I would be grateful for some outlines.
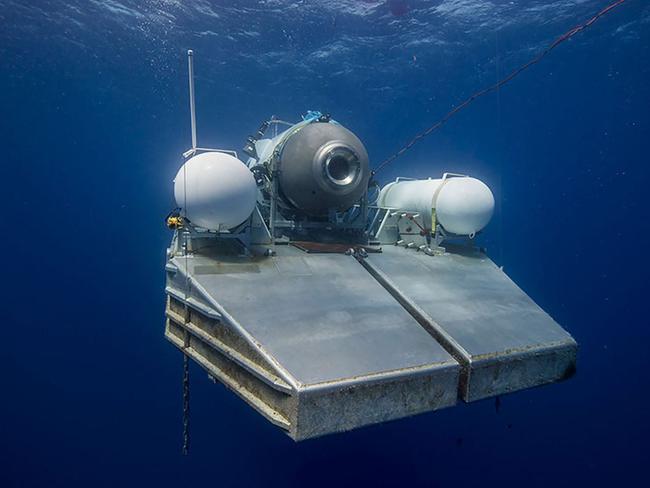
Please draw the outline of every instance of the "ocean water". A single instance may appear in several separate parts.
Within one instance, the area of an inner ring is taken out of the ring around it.
[[[296,444],[220,385],[213,385],[198,367],[192,366],[192,442],[189,456],[181,456],[181,354],[163,338],[165,250],[172,236],[162,220],[174,205],[171,182],[190,143],[185,51],[195,50],[199,143],[239,150],[246,136],[271,114],[290,121],[311,109],[328,112],[361,137],[375,165],[464,99],[525,62],[558,36],[608,4],[601,0],[510,1],[464,0],[404,0],[260,1],[0,0],[0,131],[4,210],[0,430],[0,487],[197,486],[642,486],[647,461],[649,340],[648,297],[650,86],[650,4],[641,0],[628,0],[496,93],[482,97],[379,174],[382,183],[400,176],[428,177],[447,171],[469,173],[490,184],[497,201],[497,213],[481,238],[492,258],[543,308],[576,338],[580,345],[577,374],[572,380],[502,397],[499,409],[489,400]]]

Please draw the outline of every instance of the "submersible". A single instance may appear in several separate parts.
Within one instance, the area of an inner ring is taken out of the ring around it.
[[[245,142],[242,159],[235,151],[197,147],[194,116],[192,120],[193,143],[173,183],[178,209],[169,216],[168,224],[174,231],[166,262],[166,338],[205,370],[211,378],[224,384],[296,441],[470,402],[564,379],[574,372],[577,343],[476,246],[474,239],[491,220],[495,201],[488,186],[471,176],[451,173],[424,180],[401,178],[380,188],[372,179],[368,154],[359,137],[328,115],[310,110],[296,124],[269,118]],[[190,76],[191,106],[194,115],[192,82]]]

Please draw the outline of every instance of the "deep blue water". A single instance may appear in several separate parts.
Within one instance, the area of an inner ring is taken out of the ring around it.
[[[647,463],[648,413],[648,297],[650,86],[650,7],[645,0],[630,0],[495,94],[479,100],[380,174],[383,183],[400,176],[438,176],[442,171],[467,172],[486,181],[497,196],[497,213],[482,238],[494,260],[580,343],[577,375],[570,381],[505,396],[498,414],[492,400],[296,444],[220,385],[213,385],[198,367],[192,367],[192,443],[190,456],[181,456],[181,354],[163,339],[164,253],[171,235],[162,220],[173,205],[171,181],[189,144],[185,50],[195,49],[200,144],[239,149],[244,139],[270,114],[294,121],[308,109],[326,111],[361,136],[375,164],[466,97],[527,60],[551,40],[607,4],[601,0],[522,1],[452,0],[207,2],[151,1],[0,1],[0,134],[4,200],[3,224],[2,397],[0,404],[0,486],[519,486],[640,486]]]

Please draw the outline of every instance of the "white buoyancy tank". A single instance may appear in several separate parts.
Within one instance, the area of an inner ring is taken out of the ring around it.
[[[437,222],[449,233],[461,235],[473,235],[481,230],[489,223],[494,211],[494,198],[491,191],[484,183],[477,179],[464,176],[462,177],[448,177],[441,179],[413,180],[398,180],[385,186],[380,193],[378,203],[380,207],[419,213],[423,220],[424,224],[432,226],[434,209]]]
[[[177,205],[183,209],[187,217],[194,225],[211,230],[221,230],[230,229],[240,224],[250,217],[256,204],[257,190],[254,176],[244,163],[230,154],[215,152],[205,152],[192,157],[179,170],[174,181],[174,194]]]

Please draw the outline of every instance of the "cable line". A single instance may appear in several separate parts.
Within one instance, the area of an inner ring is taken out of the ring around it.
[[[494,91],[505,85],[524,71],[539,62],[554,49],[561,44],[593,24],[603,16],[626,1],[627,0],[618,0],[603,9],[586,21],[574,27],[564,34],[559,37],[545,49],[532,59],[513,71],[508,75],[494,84],[475,93],[465,100],[459,105],[448,112],[445,116],[422,132],[413,137],[410,141],[397,152],[382,162],[377,168],[373,170],[373,175],[377,173],[398,158],[423,138],[441,127],[451,118],[478,98]]]

